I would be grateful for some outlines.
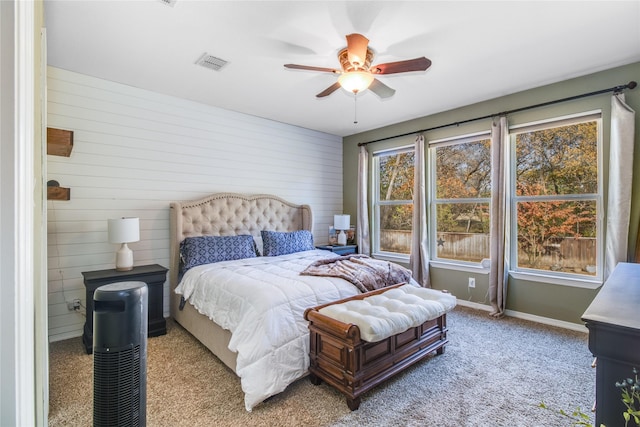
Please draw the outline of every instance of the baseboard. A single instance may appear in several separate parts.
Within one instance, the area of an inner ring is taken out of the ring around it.
[[[534,322],[551,326],[558,327],[579,332],[588,333],[588,330],[584,324],[581,324],[570,322],[560,320],[511,310],[505,310],[505,315],[511,317],[517,318]],[[458,299],[456,304],[462,306],[488,312],[492,311],[492,307],[484,304]]]
[[[492,307],[485,304],[469,301],[467,300],[457,299],[457,303],[458,305],[483,311],[487,311],[488,312],[492,311]]]
[[[82,335],[82,331],[78,332],[79,331],[69,331],[71,332],[66,332],[58,334],[51,336],[51,334],[48,338],[49,343],[51,343],[74,338],[80,338],[81,340]]]
[[[584,324],[581,324],[550,318],[534,315],[527,313],[519,312],[511,310],[505,310],[505,315],[512,317],[518,318],[535,322],[551,326],[558,327],[579,332],[588,333],[588,330]]]

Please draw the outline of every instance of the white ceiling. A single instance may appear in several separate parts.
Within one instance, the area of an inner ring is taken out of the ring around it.
[[[49,65],[137,87],[332,134],[345,136],[621,65],[640,61],[640,1],[381,1],[214,1],[178,0],[172,8],[159,0],[131,1],[45,0],[45,20],[47,29]],[[356,32],[367,36],[376,55],[374,64],[426,56],[434,63],[427,71],[380,76],[380,81],[397,90],[394,96],[383,100],[367,90],[356,99],[358,124],[354,124],[354,97],[342,89],[325,98],[314,97],[337,80],[334,74],[284,69],[285,62],[339,69],[337,52],[346,46],[345,35]],[[229,62],[218,72],[194,64],[205,52]]]

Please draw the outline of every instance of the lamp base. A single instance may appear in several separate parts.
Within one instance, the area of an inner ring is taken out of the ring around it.
[[[345,246],[347,243],[347,239],[345,231],[338,231],[337,239],[337,243],[338,245]]]
[[[116,271],[129,271],[133,269],[133,254],[130,248],[128,248],[127,243],[122,243],[122,245],[116,253]]]

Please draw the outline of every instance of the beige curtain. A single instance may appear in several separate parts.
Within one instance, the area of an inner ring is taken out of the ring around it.
[[[369,222],[368,203],[368,168],[369,154],[366,146],[362,145],[359,150],[358,165],[357,215],[357,230],[356,235],[359,253],[369,256],[370,252]]]
[[[430,287],[429,272],[429,251],[427,221],[426,204],[426,186],[425,182],[426,178],[425,155],[425,140],[423,135],[419,135],[416,140],[415,144],[414,184],[413,199],[412,238],[410,262],[413,278],[424,287]]]
[[[608,277],[618,262],[627,262],[628,240],[631,204],[631,190],[633,175],[634,130],[635,112],[625,102],[625,97],[623,93],[612,95],[609,171],[609,184],[607,210],[606,216],[607,220],[604,276],[604,280]]]
[[[508,153],[509,148],[508,137],[508,127],[506,117],[500,117],[492,122],[491,149],[492,172],[491,179],[492,187],[490,225],[490,262],[489,285],[489,297],[492,308],[491,316],[502,317],[505,311],[507,291],[509,263],[508,248],[510,220],[510,204],[508,198],[509,193],[505,179],[509,172]]]

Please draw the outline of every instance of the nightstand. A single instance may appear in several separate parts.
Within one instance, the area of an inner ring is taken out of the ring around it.
[[[101,286],[106,284],[129,281],[137,281],[146,282],[148,289],[148,336],[152,337],[166,334],[166,321],[163,315],[163,287],[168,269],[157,264],[152,265],[138,266],[129,271],[119,271],[112,269],[86,272],[82,272],[86,289],[86,319],[82,338],[87,354],[91,354],[93,345],[93,296],[96,289]]]
[[[340,255],[357,254],[357,245],[320,245],[315,247],[318,249],[331,251]]]

